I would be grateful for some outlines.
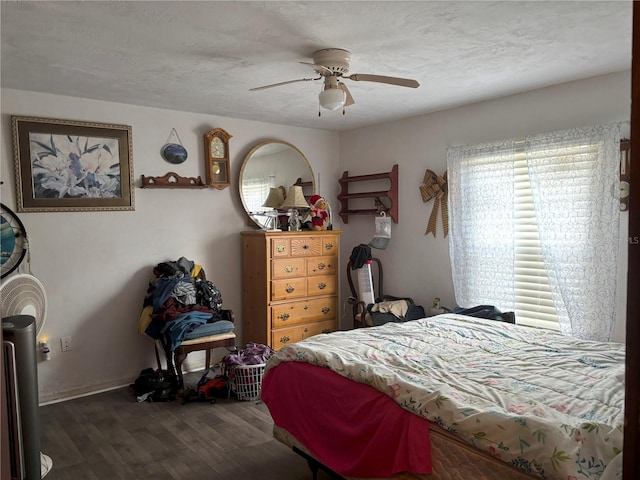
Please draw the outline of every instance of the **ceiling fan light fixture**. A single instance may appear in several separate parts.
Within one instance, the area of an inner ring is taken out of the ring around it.
[[[344,91],[340,88],[325,88],[319,95],[319,102],[321,107],[330,110],[336,110],[344,106],[346,99],[346,95]]]

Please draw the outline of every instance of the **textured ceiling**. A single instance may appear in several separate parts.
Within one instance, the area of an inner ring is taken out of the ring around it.
[[[408,117],[574,80],[631,68],[631,34],[632,2],[602,1],[518,1],[428,2],[424,1],[258,2],[129,1],[108,2],[1,1],[1,86],[6,87],[313,128],[343,130]],[[317,97],[323,82],[302,82],[250,93],[251,87],[314,76],[312,69],[298,62],[312,62],[313,51],[328,47],[348,49],[352,54],[350,72],[415,78],[421,85],[418,89],[346,80],[356,103],[343,112],[323,110],[319,119]]]

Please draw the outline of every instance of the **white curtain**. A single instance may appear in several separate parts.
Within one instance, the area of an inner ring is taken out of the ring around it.
[[[619,238],[619,181],[620,133],[619,125],[600,125],[590,128],[576,129],[527,138],[525,148],[544,262],[547,270],[553,299],[562,333],[580,338],[607,341],[611,339],[615,322],[617,265]]]
[[[515,142],[510,140],[489,144],[451,148],[447,150],[448,200],[450,224],[451,228],[449,237],[450,251],[456,302],[463,307],[487,304],[498,306],[504,311],[514,311],[514,267],[515,253],[513,239],[513,199]]]
[[[619,226],[618,198],[619,125],[572,130],[527,138],[523,141],[510,140],[481,145],[448,148],[447,155],[449,186],[450,233],[449,240],[456,303],[466,307],[482,304],[492,304],[504,311],[515,310],[514,190],[516,154],[526,156],[544,262],[561,331],[565,334],[587,339],[610,341],[615,319],[615,297]]]

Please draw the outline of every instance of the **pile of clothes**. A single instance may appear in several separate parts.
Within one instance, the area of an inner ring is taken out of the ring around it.
[[[253,365],[266,364],[268,360],[275,352],[271,347],[263,344],[252,343],[248,343],[241,349],[228,354],[221,360],[224,366],[224,370],[228,372],[233,369],[234,366],[243,365]]]
[[[153,270],[154,278],[150,281],[143,304],[143,308],[138,327],[138,333],[147,335],[155,339],[159,339],[167,343],[166,348],[172,352],[185,338],[187,334],[203,324],[212,323],[226,319],[222,314],[222,295],[216,286],[205,278],[201,266],[181,256],[177,261],[161,262]]]

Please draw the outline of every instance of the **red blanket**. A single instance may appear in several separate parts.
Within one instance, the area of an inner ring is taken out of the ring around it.
[[[275,424],[286,430],[307,448],[313,457],[342,476],[386,478],[404,472],[423,474],[431,473],[431,463],[428,421],[403,409],[391,399],[369,386],[351,381],[324,368],[298,362],[285,362],[267,372],[262,383],[262,399],[269,409]]]

